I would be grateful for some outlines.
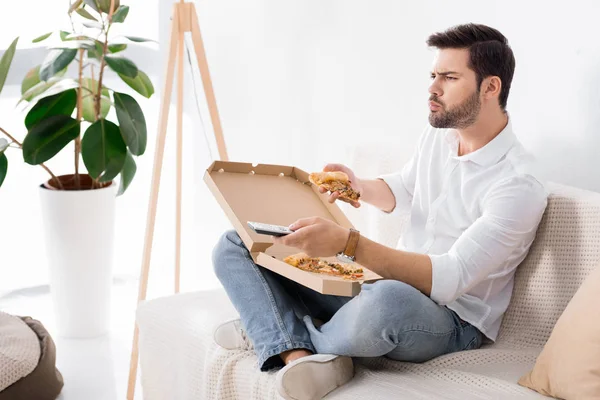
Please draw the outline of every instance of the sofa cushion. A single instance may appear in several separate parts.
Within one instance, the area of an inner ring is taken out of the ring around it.
[[[228,351],[217,346],[213,340],[212,331],[220,322],[238,316],[223,290],[206,292],[188,293],[143,302],[138,309],[137,320],[140,331],[140,357],[144,398],[148,400],[170,398],[185,399],[277,399],[275,384],[275,372],[260,372],[255,354],[251,351]],[[512,398],[543,399],[541,395],[515,384],[519,375],[531,368],[540,349],[525,351],[497,350],[491,347],[481,350],[475,350],[447,355],[423,364],[402,363],[382,357],[356,360],[356,376],[350,383],[332,393],[328,398],[335,399],[376,398],[415,399]]]
[[[533,370],[524,376],[519,383],[543,394],[559,398],[572,399],[600,399],[600,321],[597,317],[597,307],[600,302],[600,267],[586,279],[586,280],[569,303],[567,307],[554,328],[550,337],[538,359]]]

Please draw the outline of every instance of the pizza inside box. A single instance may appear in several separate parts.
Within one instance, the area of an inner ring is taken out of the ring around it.
[[[374,282],[382,277],[363,267],[363,277],[359,280],[349,280],[341,277],[308,272],[289,265],[283,261],[285,257],[302,252],[295,248],[274,244],[271,236],[256,233],[247,225],[248,221],[287,226],[301,218],[312,217],[320,217],[331,220],[346,228],[354,227],[338,206],[327,201],[327,196],[318,192],[318,188],[309,181],[308,173],[292,166],[286,166],[216,161],[206,171],[204,180],[233,225],[257,264],[323,294],[346,296],[355,296],[360,292],[362,283]],[[338,261],[334,258],[324,258],[333,262]]]

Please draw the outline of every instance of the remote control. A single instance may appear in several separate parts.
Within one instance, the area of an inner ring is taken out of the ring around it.
[[[256,233],[262,234],[280,237],[281,236],[285,236],[294,232],[288,228],[284,226],[274,225],[248,221],[247,223],[249,227],[253,229]]]

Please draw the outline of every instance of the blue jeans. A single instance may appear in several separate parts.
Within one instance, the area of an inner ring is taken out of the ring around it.
[[[439,305],[410,285],[394,280],[383,280],[370,284],[364,284],[359,295],[353,298],[321,294],[255,264],[241,239],[235,231],[230,231],[223,235],[213,252],[213,262],[216,274],[238,312],[247,334],[253,345],[262,371],[284,366],[279,354],[292,349],[305,349],[315,353],[335,354],[356,357],[368,357],[385,356],[397,360],[412,362],[423,362],[443,354],[481,347],[483,338],[478,329],[460,319],[456,313],[444,306]],[[319,328],[315,327],[313,319],[325,322]]]

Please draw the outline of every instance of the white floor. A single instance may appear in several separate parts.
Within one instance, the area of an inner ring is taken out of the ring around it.
[[[49,288],[44,286],[13,292],[0,297],[0,309],[11,314],[31,317],[41,321],[53,337],[57,347],[57,364],[66,382],[59,400],[102,400],[125,399],[127,388],[133,332],[134,312],[136,306],[138,286],[137,279],[128,277],[119,277],[114,280],[112,296],[111,330],[107,336],[91,339],[65,339],[57,336]],[[143,399],[138,377],[135,399]],[[208,281],[206,289],[213,288],[217,284],[213,281]]]

